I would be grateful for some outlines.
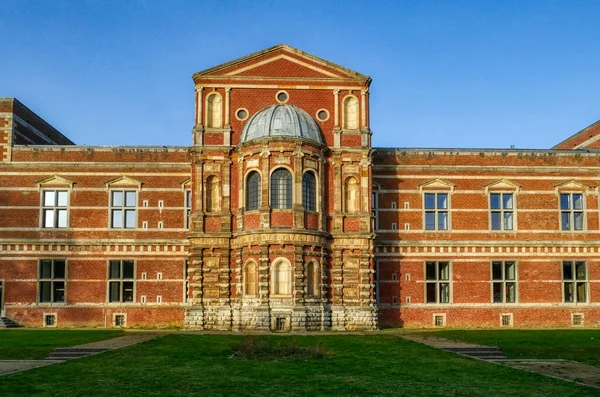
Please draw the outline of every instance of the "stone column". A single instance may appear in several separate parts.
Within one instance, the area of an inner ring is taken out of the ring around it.
[[[203,185],[204,184],[203,177],[203,166],[204,162],[203,159],[196,159],[194,163],[195,171],[194,173],[195,177],[194,186],[192,186],[194,193],[194,211],[192,215],[193,225],[193,231],[196,233],[200,233],[204,232],[204,213],[203,198],[204,194]]]
[[[341,168],[342,164],[341,154],[336,154],[332,160],[332,164],[334,168],[334,200],[333,233],[341,233],[343,230],[343,191],[342,170]]]
[[[225,91],[225,120],[223,132],[223,146],[231,146],[231,137],[230,114],[230,96],[231,88],[226,86]]]
[[[297,146],[294,152],[294,188],[293,201],[292,205],[293,209],[293,227],[299,229],[304,229],[304,209],[302,203],[302,187],[303,165],[303,159],[304,155],[299,146]]]
[[[260,216],[260,226],[263,228],[270,228],[270,205],[269,198],[270,176],[270,151],[265,147],[261,153],[262,166],[261,175],[261,204],[259,208]]]
[[[270,305],[269,301],[270,297],[270,272],[269,249],[269,244],[262,244],[260,247],[260,252],[258,276],[258,282],[260,306],[257,310],[257,315],[256,330],[270,331],[271,327]]]
[[[341,137],[340,122],[339,101],[339,97],[340,89],[333,89],[334,99],[334,128],[333,132],[334,140],[334,147],[341,147]]]
[[[221,232],[231,232],[231,220],[232,216],[231,209],[231,201],[230,197],[231,191],[231,175],[232,161],[227,157],[222,163],[222,195],[223,199],[222,202],[221,225]]]
[[[196,87],[196,103],[195,124],[193,129],[194,141],[194,145],[203,145],[203,125],[202,121],[203,99],[203,87]]]
[[[238,159],[238,200],[237,223],[237,230],[239,231],[243,230],[244,226],[245,199],[244,195],[245,193],[244,167],[244,157],[240,155]]]

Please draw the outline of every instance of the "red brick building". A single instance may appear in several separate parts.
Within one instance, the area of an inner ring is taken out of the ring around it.
[[[223,330],[356,330],[389,326],[518,327],[597,326],[600,322],[599,205],[600,125],[594,124],[549,150],[480,149],[372,149],[369,110],[369,77],[282,44],[195,74],[196,109],[191,147],[105,147],[77,146],[15,99],[0,99],[0,288],[1,313],[26,326],[176,326]]]

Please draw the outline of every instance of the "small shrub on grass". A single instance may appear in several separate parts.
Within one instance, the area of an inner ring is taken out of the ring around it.
[[[300,346],[293,341],[285,344],[280,342],[274,343],[264,340],[259,340],[254,337],[244,337],[240,343],[233,347],[233,353],[230,358],[234,359],[251,360],[271,360],[294,359],[321,359],[327,356],[321,346],[310,347]]]

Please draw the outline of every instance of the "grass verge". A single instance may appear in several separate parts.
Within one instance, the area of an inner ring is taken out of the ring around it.
[[[417,395],[436,396],[458,395],[481,396],[499,395],[574,396],[597,396],[597,390],[523,371],[470,359],[408,341],[393,335],[258,336],[257,343],[275,346],[279,344],[311,348],[320,346],[329,354],[322,359],[295,358],[283,360],[231,360],[232,347],[240,343],[243,337],[234,335],[180,335],[172,334],[131,347],[7,376],[0,377],[0,396],[79,396],[83,395],[106,396],[118,395],[137,396],[178,396],[191,395],[214,396],[413,396]]]
[[[44,359],[54,348],[71,346],[113,338],[124,335],[122,330],[80,330],[38,329],[34,330],[30,329],[7,329],[0,331],[0,360],[37,360]]]
[[[472,343],[499,347],[508,358],[519,359],[565,359],[600,366],[600,330],[443,330],[431,332],[425,332],[421,335],[430,336],[435,336]]]

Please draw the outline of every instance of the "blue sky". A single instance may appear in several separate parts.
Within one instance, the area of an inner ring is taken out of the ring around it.
[[[192,73],[283,42],[373,77],[371,92],[373,146],[416,147],[487,147],[548,148],[600,118],[600,2],[596,1],[214,1],[64,1],[2,0],[0,4],[0,35],[2,42],[0,60],[0,96],[17,98],[80,145],[190,145],[193,122],[194,90]]]

